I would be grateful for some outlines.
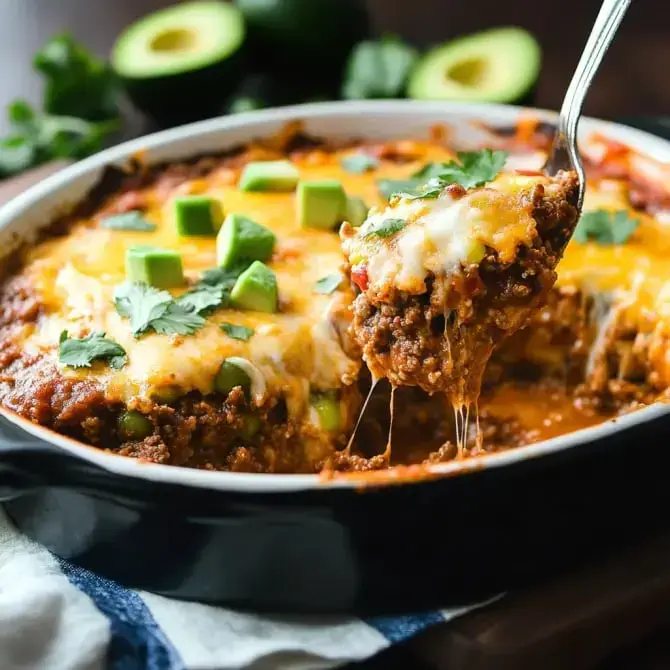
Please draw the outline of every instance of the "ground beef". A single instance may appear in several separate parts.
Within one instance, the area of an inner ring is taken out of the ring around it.
[[[414,295],[398,290],[393,286],[371,287],[356,297],[351,331],[363,353],[363,357],[374,376],[387,378],[396,386],[416,385],[428,393],[445,392],[456,402],[469,402],[479,394],[484,369],[493,349],[524,324],[533,311],[546,300],[556,278],[555,267],[576,224],[578,184],[575,173],[564,173],[557,178],[561,190],[557,197],[547,197],[543,186],[537,185],[529,195],[533,216],[537,223],[538,236],[532,248],[520,247],[514,263],[502,263],[493,249],[478,265],[472,265],[450,277],[429,277],[425,294]]]

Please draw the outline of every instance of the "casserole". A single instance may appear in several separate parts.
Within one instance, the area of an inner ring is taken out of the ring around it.
[[[20,527],[59,554],[123,581],[168,594],[258,608],[333,611],[420,607],[486,594],[581,556],[615,538],[612,532],[618,525],[616,510],[630,515],[642,501],[613,500],[626,470],[645,476],[647,497],[662,494],[652,481],[658,474],[642,468],[642,458],[630,465],[629,431],[660,431],[667,414],[664,405],[654,405],[605,424],[519,449],[486,455],[469,466],[454,461],[438,464],[414,482],[416,471],[402,469],[365,484],[370,490],[360,494],[361,480],[323,481],[308,475],[264,475],[210,472],[149,464],[100,451],[39,427],[4,409],[3,417],[36,440],[5,425],[9,439],[3,455],[3,483],[9,512]],[[456,144],[468,149],[490,139],[490,132],[473,121],[496,127],[510,127],[524,111],[509,107],[382,102],[317,104],[215,120],[159,134],[111,150],[79,164],[31,189],[0,212],[0,241],[9,254],[58,213],[58,208],[80,201],[98,183],[106,165],[120,163],[142,149],[149,164],[185,159],[279,132],[286,122],[301,118],[311,134],[333,138],[363,137],[373,140],[425,135],[432,124],[446,123]],[[595,130],[665,164],[670,160],[668,145],[640,132],[585,119],[582,129],[586,135]],[[157,570],[148,569],[177,540],[183,547]],[[279,567],[289,561],[296,566],[290,579],[278,578]],[[523,500],[543,500],[541,516],[536,501],[531,512]],[[572,498],[569,504],[560,499],[569,482]],[[467,520],[446,511],[468,508]],[[599,473],[597,501],[593,501],[595,473]],[[459,580],[439,579],[453,570]],[[608,459],[601,459],[606,440]],[[494,566],[485,557],[498,556]],[[552,115],[532,112],[547,120]],[[571,475],[578,470],[581,484]]]

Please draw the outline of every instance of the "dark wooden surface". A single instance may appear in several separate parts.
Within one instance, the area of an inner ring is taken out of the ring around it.
[[[537,95],[537,106],[557,108],[600,4],[599,0],[504,0],[366,0],[373,16],[377,33],[393,32],[422,45],[438,42],[462,33],[498,25],[517,24],[532,30],[542,42],[544,49],[544,68]],[[102,55],[106,55],[122,27],[145,12],[174,3],[174,0],[0,0],[0,108],[14,97],[23,96],[35,101],[39,99],[39,81],[32,71],[30,62],[32,54],[51,34],[68,30]],[[595,83],[586,105],[588,114],[609,118],[633,114],[670,114],[670,2],[666,0],[633,0],[629,13]]]

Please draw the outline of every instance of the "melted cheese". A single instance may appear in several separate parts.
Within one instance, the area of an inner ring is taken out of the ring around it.
[[[373,210],[355,237],[344,240],[344,246],[352,264],[366,263],[370,285],[392,283],[399,289],[418,294],[425,290],[425,278],[430,274],[447,275],[472,262],[478,262],[483,254],[485,245],[496,250],[503,262],[514,261],[519,245],[530,246],[537,231],[528,201],[523,195],[537,183],[548,184],[547,178],[512,175],[504,175],[485,188],[475,190],[461,198],[455,199],[446,191],[434,199],[419,199],[395,198],[386,208]],[[406,222],[405,227],[392,237],[380,240],[369,233],[389,219],[400,219]]]

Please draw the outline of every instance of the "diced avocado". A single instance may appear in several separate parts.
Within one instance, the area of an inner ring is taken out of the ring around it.
[[[153,433],[153,425],[149,419],[140,413],[135,411],[128,411],[121,414],[117,421],[118,431],[122,438],[126,440],[141,440],[147,437]]]
[[[347,197],[345,219],[354,227],[358,227],[362,225],[368,216],[369,210],[368,206],[365,203],[360,197]]]
[[[152,390],[150,396],[153,401],[159,404],[169,405],[175,402],[183,395],[181,389],[177,386],[168,385],[168,386],[159,387]]]
[[[321,180],[317,181],[302,181],[298,184],[297,195],[297,208],[299,225],[304,228],[327,229],[332,229],[343,219],[346,213],[346,196],[341,183],[336,180]]]
[[[533,87],[539,75],[541,60],[541,50],[535,38],[529,32],[517,27],[503,27],[489,30],[455,39],[431,50],[425,54],[411,75],[408,87],[408,97],[419,99],[477,101],[507,103],[520,101]]]
[[[238,86],[243,76],[243,47],[246,29],[243,17],[235,5],[214,0],[200,0],[179,3],[143,17],[127,28],[117,40],[112,52],[111,63],[134,104],[164,127],[219,114],[225,101]]]
[[[241,261],[267,261],[272,255],[276,240],[274,233],[268,229],[243,215],[235,213],[227,215],[217,237],[217,264],[224,269],[228,269]]]
[[[240,386],[248,397],[251,386],[251,380],[249,376],[241,367],[226,359],[222,364],[215,378],[214,383],[215,390],[227,396],[235,387]]]
[[[325,432],[335,432],[341,430],[342,424],[342,420],[339,400],[336,392],[330,391],[328,392],[313,392],[310,396],[310,403],[318,415],[321,427]]]
[[[262,161],[249,163],[243,168],[239,184],[240,190],[248,192],[289,192],[294,190],[299,180],[299,173],[296,167],[288,160],[278,160],[276,161]]]
[[[184,282],[184,277],[181,257],[176,251],[143,245],[134,245],[126,250],[126,275],[128,280],[132,282],[142,282],[157,288],[170,288],[182,286]]]
[[[221,205],[218,200],[205,196],[185,196],[174,199],[174,213],[177,232],[180,236],[215,236],[221,225],[223,217]]]
[[[278,303],[278,292],[276,276],[272,270],[260,261],[254,261],[238,278],[231,292],[231,298],[234,306],[241,309],[272,313],[277,311]]]

